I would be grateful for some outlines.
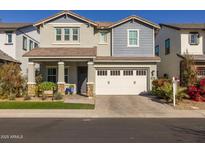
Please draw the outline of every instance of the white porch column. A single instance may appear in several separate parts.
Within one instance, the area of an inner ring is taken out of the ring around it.
[[[94,64],[91,60],[89,63],[88,61],[88,72],[87,87],[87,96],[89,97],[93,97],[94,95],[94,88],[95,74]]]
[[[36,85],[35,78],[35,63],[33,62],[29,62],[28,65],[28,84],[27,82],[28,88],[28,95],[31,96],[35,96],[35,90],[36,86],[34,85]]]
[[[65,74],[64,69],[64,62],[58,62],[58,83],[57,81],[58,87],[58,91],[62,94],[64,95],[65,93],[65,87],[64,74]]]

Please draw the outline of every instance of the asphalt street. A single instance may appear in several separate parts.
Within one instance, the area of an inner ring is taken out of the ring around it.
[[[0,121],[0,142],[14,142],[25,143],[23,142],[32,143],[140,143],[138,142],[147,143],[163,143],[184,142],[188,143],[195,142],[205,142],[205,119],[201,118],[185,119],[173,118],[156,118],[152,119],[148,118],[118,118],[120,119],[112,118],[105,118],[85,119],[79,118],[65,119],[61,118],[57,119],[53,118],[15,118],[10,119],[8,118],[2,118]]]

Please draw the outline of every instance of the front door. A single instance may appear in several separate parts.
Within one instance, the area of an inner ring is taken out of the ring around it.
[[[87,67],[78,67],[78,79],[77,92],[80,94],[86,94],[86,90],[87,76]]]

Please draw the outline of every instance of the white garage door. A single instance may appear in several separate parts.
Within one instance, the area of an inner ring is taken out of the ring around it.
[[[145,69],[98,69],[100,70],[96,70],[96,94],[99,95],[134,95],[139,94],[142,92],[147,91],[147,70]]]

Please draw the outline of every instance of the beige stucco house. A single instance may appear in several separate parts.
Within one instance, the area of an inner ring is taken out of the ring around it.
[[[70,11],[63,11],[59,13],[38,22],[35,25],[39,31],[40,35],[40,46],[23,55],[29,58],[28,71],[29,71],[28,82],[28,89],[29,95],[34,95],[35,79],[35,65],[40,63],[40,70],[45,81],[50,81],[58,84],[58,90],[63,94],[66,88],[71,84],[75,85],[76,93],[85,94],[90,97],[94,95],[136,95],[151,89],[151,84],[152,80],[156,79],[157,65],[156,65],[161,59],[154,54],[156,29],[158,31],[160,27],[156,24],[136,16],[131,16],[116,22],[95,22]]]
[[[189,53],[188,54],[192,55],[195,61],[198,71],[198,75],[200,76],[204,76],[205,74],[205,58],[204,54],[205,50],[205,24],[160,24],[161,28],[159,32],[156,37],[156,47],[155,45],[156,54],[160,56],[161,60],[161,61],[158,65],[158,73],[159,77],[163,77],[165,76],[170,78],[173,77],[180,79],[181,67],[180,67],[183,56],[187,51]]]
[[[39,34],[37,31],[36,27],[34,27],[32,23],[7,23],[1,22],[0,25],[0,49],[4,54],[5,55],[9,56],[11,58],[6,58],[9,59],[11,62],[11,59],[13,59],[12,61],[21,63],[20,68],[21,66],[22,74],[26,76],[27,76],[28,70],[28,58],[23,56],[25,53],[38,46],[39,42]],[[1,59],[4,56],[0,57],[0,58]]]

